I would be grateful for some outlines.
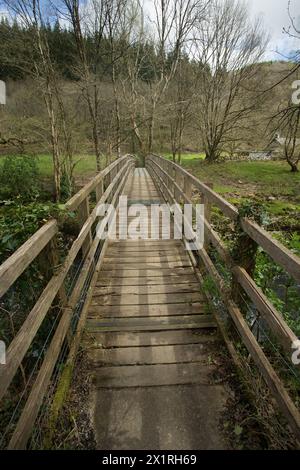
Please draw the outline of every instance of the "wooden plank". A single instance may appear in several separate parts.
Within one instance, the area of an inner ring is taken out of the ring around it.
[[[121,306],[130,305],[152,305],[163,304],[186,303],[200,302],[204,296],[197,292],[193,293],[167,294],[135,294],[113,295],[100,295],[94,294],[93,296],[92,305],[123,305]]]
[[[39,254],[56,234],[58,231],[58,225],[55,220],[51,220],[44,225],[33,235],[11,256],[0,266],[0,297],[2,297],[12,285],[31,263]]]
[[[181,329],[198,328],[208,328],[215,327],[216,325],[215,321],[211,315],[200,314],[202,315],[161,316],[157,317],[139,317],[105,318],[101,320],[92,318],[88,319],[86,327],[88,331],[145,331]]]
[[[171,255],[151,256],[137,257],[133,254],[129,256],[122,255],[121,253],[119,257],[111,257],[109,252],[104,262],[112,265],[119,264],[123,265],[130,264],[151,263],[155,263],[184,262],[190,265],[190,261],[186,253],[183,253]]]
[[[147,262],[123,263],[124,268],[123,269],[128,271],[131,270],[135,271],[140,270],[159,270],[179,268],[187,268],[191,266],[189,259],[185,261],[169,262]],[[120,270],[120,266],[117,262],[113,263],[105,263],[103,266],[102,271],[105,272],[109,271],[114,272]]]
[[[115,258],[121,256],[119,255],[124,255],[125,257],[132,256],[138,257],[151,256],[160,256],[165,254],[167,255],[187,253],[184,251],[184,247],[178,247],[174,246],[174,248],[167,247],[158,249],[156,250],[149,246],[149,247],[140,248],[136,247],[130,247],[122,249],[110,248],[109,253],[109,258]]]
[[[118,278],[141,277],[155,277],[172,276],[176,277],[181,274],[186,275],[186,274],[190,275],[193,274],[193,270],[191,267],[177,268],[175,272],[174,269],[170,267],[161,268],[159,265],[155,267],[151,267],[144,269],[140,268],[136,269],[128,269],[128,267],[124,268],[119,267],[112,270],[103,270],[102,268],[101,274],[105,277],[109,276],[111,278]]]
[[[166,248],[171,249],[174,247],[182,248],[183,244],[181,240],[148,240],[150,241],[141,240],[137,241],[133,240],[119,240],[110,243],[110,246],[120,249],[126,248],[131,249],[136,248],[140,250],[144,248],[151,248],[151,250],[156,249],[156,248],[161,250]]]
[[[210,385],[210,375],[214,369],[211,366],[193,363],[191,364],[170,364],[150,365],[136,366],[104,367],[98,368],[95,380],[95,384],[96,388],[114,388],[135,387],[158,386],[192,384]]]
[[[161,286],[173,284],[182,285],[191,283],[195,282],[195,278],[194,274],[186,275],[180,275],[176,276],[176,274],[172,276],[150,277],[144,277],[122,278],[118,278],[104,277],[100,275],[97,281],[97,287],[101,287],[132,286],[150,286],[154,285]]]
[[[135,332],[117,332],[107,333],[95,332],[93,333],[94,343],[90,344],[90,337],[86,338],[90,348],[91,347],[113,348],[118,347],[119,348],[167,345],[202,344],[214,342],[219,338],[216,330],[203,330],[192,329],[188,330],[180,330]]]
[[[100,365],[107,366],[112,365],[116,366],[123,365],[163,364],[188,363],[207,363],[208,357],[208,348],[201,344],[189,344],[185,345],[171,345],[144,347],[138,347],[116,348],[110,349],[96,348],[89,351],[89,357],[93,362],[93,366],[99,367]]]
[[[200,292],[200,287],[195,277],[194,283],[185,284],[181,285],[175,284],[170,285],[138,286],[120,286],[100,287],[96,286],[94,290],[94,296],[105,295],[122,295],[129,294],[142,295],[150,294],[183,293],[189,293]]]
[[[278,241],[272,237],[269,233],[253,221],[245,218],[241,219],[241,225],[244,231],[263,248],[263,249],[272,259],[286,270],[296,281],[300,282],[300,258],[294,254]]]
[[[205,299],[203,301],[190,304],[172,304],[146,305],[138,305],[102,306],[95,304],[91,304],[89,308],[89,317],[97,316],[102,318],[109,317],[121,317],[125,316],[129,317],[138,316],[138,317],[174,315],[187,315],[207,313],[207,303]]]
[[[182,321],[178,323],[162,324],[153,324],[150,329],[148,325],[135,325],[137,326],[120,325],[100,327],[99,326],[94,328],[90,327],[87,330],[88,332],[93,334],[100,331],[103,332],[132,332],[155,331],[163,331],[197,329],[203,328],[205,329],[218,328],[214,318],[213,319],[212,315],[210,319],[205,319],[201,322],[188,322],[183,323]]]

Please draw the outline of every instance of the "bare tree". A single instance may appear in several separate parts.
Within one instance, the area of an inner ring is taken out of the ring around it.
[[[197,77],[195,73],[194,66],[189,61],[188,56],[185,56],[180,59],[175,76],[170,87],[170,93],[171,102],[169,116],[170,134],[170,138],[173,161],[177,161],[180,165],[183,146],[184,133],[187,126],[191,121],[193,113],[193,105],[192,101],[197,89]]]
[[[143,127],[144,122],[144,118],[140,118],[145,107],[144,88],[142,83],[143,79],[143,70],[148,60],[148,54],[147,41],[146,37],[143,10],[138,0],[136,2],[132,2],[128,7],[125,26],[123,34],[124,42],[127,46],[122,54],[123,59],[122,63],[123,67],[123,73],[120,80],[123,93],[123,97],[125,105],[128,111],[130,128],[133,142],[137,142],[139,151],[142,156],[145,152],[145,146],[141,128]]]
[[[64,7],[60,9],[60,15],[72,25],[77,51],[75,71],[80,79],[79,84],[89,111],[94,146],[98,172],[101,168],[101,111],[102,87],[101,78],[110,72],[113,87],[114,99],[114,118],[116,122],[116,146],[118,155],[120,155],[121,127],[120,106],[117,79],[117,62],[121,59],[120,48],[124,26],[124,21],[128,0],[91,0],[87,3],[83,0],[60,0]],[[105,52],[105,45],[110,44],[109,53]]]
[[[280,132],[283,132],[284,136],[283,141],[283,153],[287,162],[291,168],[291,172],[294,173],[298,172],[298,166],[300,159],[300,103],[294,102],[292,96],[287,103],[275,115],[271,117],[269,124],[272,128],[272,134]],[[300,64],[300,26],[297,25],[296,20],[293,16],[291,10],[291,0],[288,3],[288,13],[290,21],[290,25],[288,28],[284,28],[284,32],[291,38],[296,39],[299,49],[297,48],[293,55],[293,66],[288,74],[284,76],[282,80],[273,85],[273,89],[288,78],[295,76]]]
[[[65,149],[70,148],[70,139],[71,137],[67,128],[67,119],[58,78],[56,71],[51,58],[47,36],[43,27],[46,23],[47,19],[47,10],[49,7],[49,2],[38,0],[4,0],[4,2],[14,18],[17,18],[27,30],[31,33],[28,37],[31,41],[31,56],[24,58],[24,68],[30,63],[27,69],[33,79],[38,86],[44,99],[48,116],[50,131],[54,173],[55,192],[56,200],[60,200],[62,165],[62,155]]]
[[[209,11],[206,19],[197,25],[194,31],[194,59],[199,63],[199,84],[197,122],[206,155],[207,160],[214,161],[218,159],[224,147],[240,128],[243,120],[247,117],[253,108],[253,104],[257,96],[256,91],[249,97],[249,103],[252,99],[252,105],[241,106],[241,100],[245,93],[244,86],[248,80],[254,77],[257,71],[255,66],[265,51],[267,40],[261,24],[258,20],[251,24],[247,8],[245,5],[236,0],[212,0],[209,5]]]
[[[116,125],[116,145],[118,157],[121,157],[121,125],[120,100],[118,86],[118,63],[122,57],[124,51],[128,46],[127,37],[128,15],[127,0],[120,0],[117,2],[111,2],[107,12],[107,35],[109,39],[110,49],[111,75],[114,99],[114,110]]]
[[[279,125],[279,127],[285,131],[286,133],[284,145],[284,155],[287,162],[290,166],[293,173],[298,172],[298,164],[300,160],[300,138],[297,138],[299,134],[300,124],[300,106],[298,105],[296,106],[292,106],[288,108],[282,113]]]
[[[290,22],[290,24],[288,28],[283,28],[284,32],[291,38],[296,39],[297,44],[298,44],[297,48],[294,52],[293,57],[291,58],[295,64],[295,71],[299,68],[300,64],[300,49],[299,45],[300,37],[300,28],[299,15],[296,19],[292,13],[292,1],[290,0],[288,2],[288,14]]]
[[[152,65],[155,72],[155,77],[150,84],[150,105],[148,135],[148,151],[151,152],[153,147],[154,131],[156,111],[158,104],[162,99],[168,88],[170,83],[176,72],[183,47],[196,23],[201,22],[208,2],[201,0],[154,0],[155,17],[152,21],[153,29],[153,43],[155,47],[155,64]]]
[[[107,19],[107,11],[110,4],[110,0],[92,0],[87,3],[80,0],[61,0],[63,7],[59,9],[59,15],[72,25],[77,51],[76,63],[74,66],[74,70],[80,81],[81,90],[87,104],[89,112],[91,124],[94,147],[96,157],[97,171],[101,171],[101,157],[99,132],[99,118],[100,94],[99,67],[103,53],[102,46]],[[88,43],[91,50],[87,50]]]

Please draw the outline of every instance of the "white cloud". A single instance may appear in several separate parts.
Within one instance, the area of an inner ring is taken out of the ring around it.
[[[260,16],[263,20],[267,30],[270,32],[270,43],[267,51],[265,55],[265,60],[279,60],[284,58],[284,56],[288,56],[291,51],[294,51],[300,48],[300,39],[291,38],[284,32],[284,28],[288,29],[290,25],[290,20],[288,14],[288,0],[250,0],[249,5],[252,16]],[[300,24],[300,7],[299,0],[291,0],[291,13],[296,19],[296,23]]]

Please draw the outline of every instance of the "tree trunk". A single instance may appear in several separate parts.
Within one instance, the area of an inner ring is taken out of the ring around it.
[[[211,163],[217,161],[217,160],[219,156],[214,149],[210,150],[206,150],[205,153],[205,160]]]
[[[153,149],[153,144],[154,130],[155,112],[156,106],[155,102],[152,103],[151,116],[149,126],[148,145],[148,152],[151,153]]]
[[[144,154],[144,147],[141,135],[140,136],[140,132],[136,122],[135,115],[133,114],[131,114],[131,121],[132,125],[133,135],[136,139],[137,140],[139,145],[139,149],[140,153]]]
[[[291,168],[291,172],[294,173],[299,172],[299,170],[297,164],[298,163],[290,163]]]
[[[95,151],[96,159],[96,166],[97,172],[101,171],[101,159],[100,155],[98,138],[97,125],[95,121],[93,124],[93,138]]]
[[[54,110],[53,97],[51,88],[49,82],[47,85],[47,93],[44,98],[46,104],[50,125],[51,138],[52,154],[54,173],[55,197],[55,201],[59,203],[61,192],[61,166],[59,144],[59,139],[57,127],[57,122],[56,115]]]
[[[178,151],[178,160],[177,160],[179,165],[181,165],[181,157],[182,155],[181,146]]]
[[[114,95],[115,112],[116,124],[116,129],[117,149],[117,154],[119,159],[121,156],[121,150],[120,146],[121,138],[121,121],[120,114],[119,101],[117,88],[115,74],[115,68],[113,64],[112,78]]]

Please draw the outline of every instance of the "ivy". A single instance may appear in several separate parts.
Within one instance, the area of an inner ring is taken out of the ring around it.
[[[67,211],[63,205],[51,203],[46,204],[34,202],[26,205],[22,204],[22,200],[11,201],[3,201],[2,210],[0,213],[0,264],[6,259],[43,225],[48,221],[54,218],[58,220],[59,224],[62,226],[68,218],[74,218],[75,214]]]

